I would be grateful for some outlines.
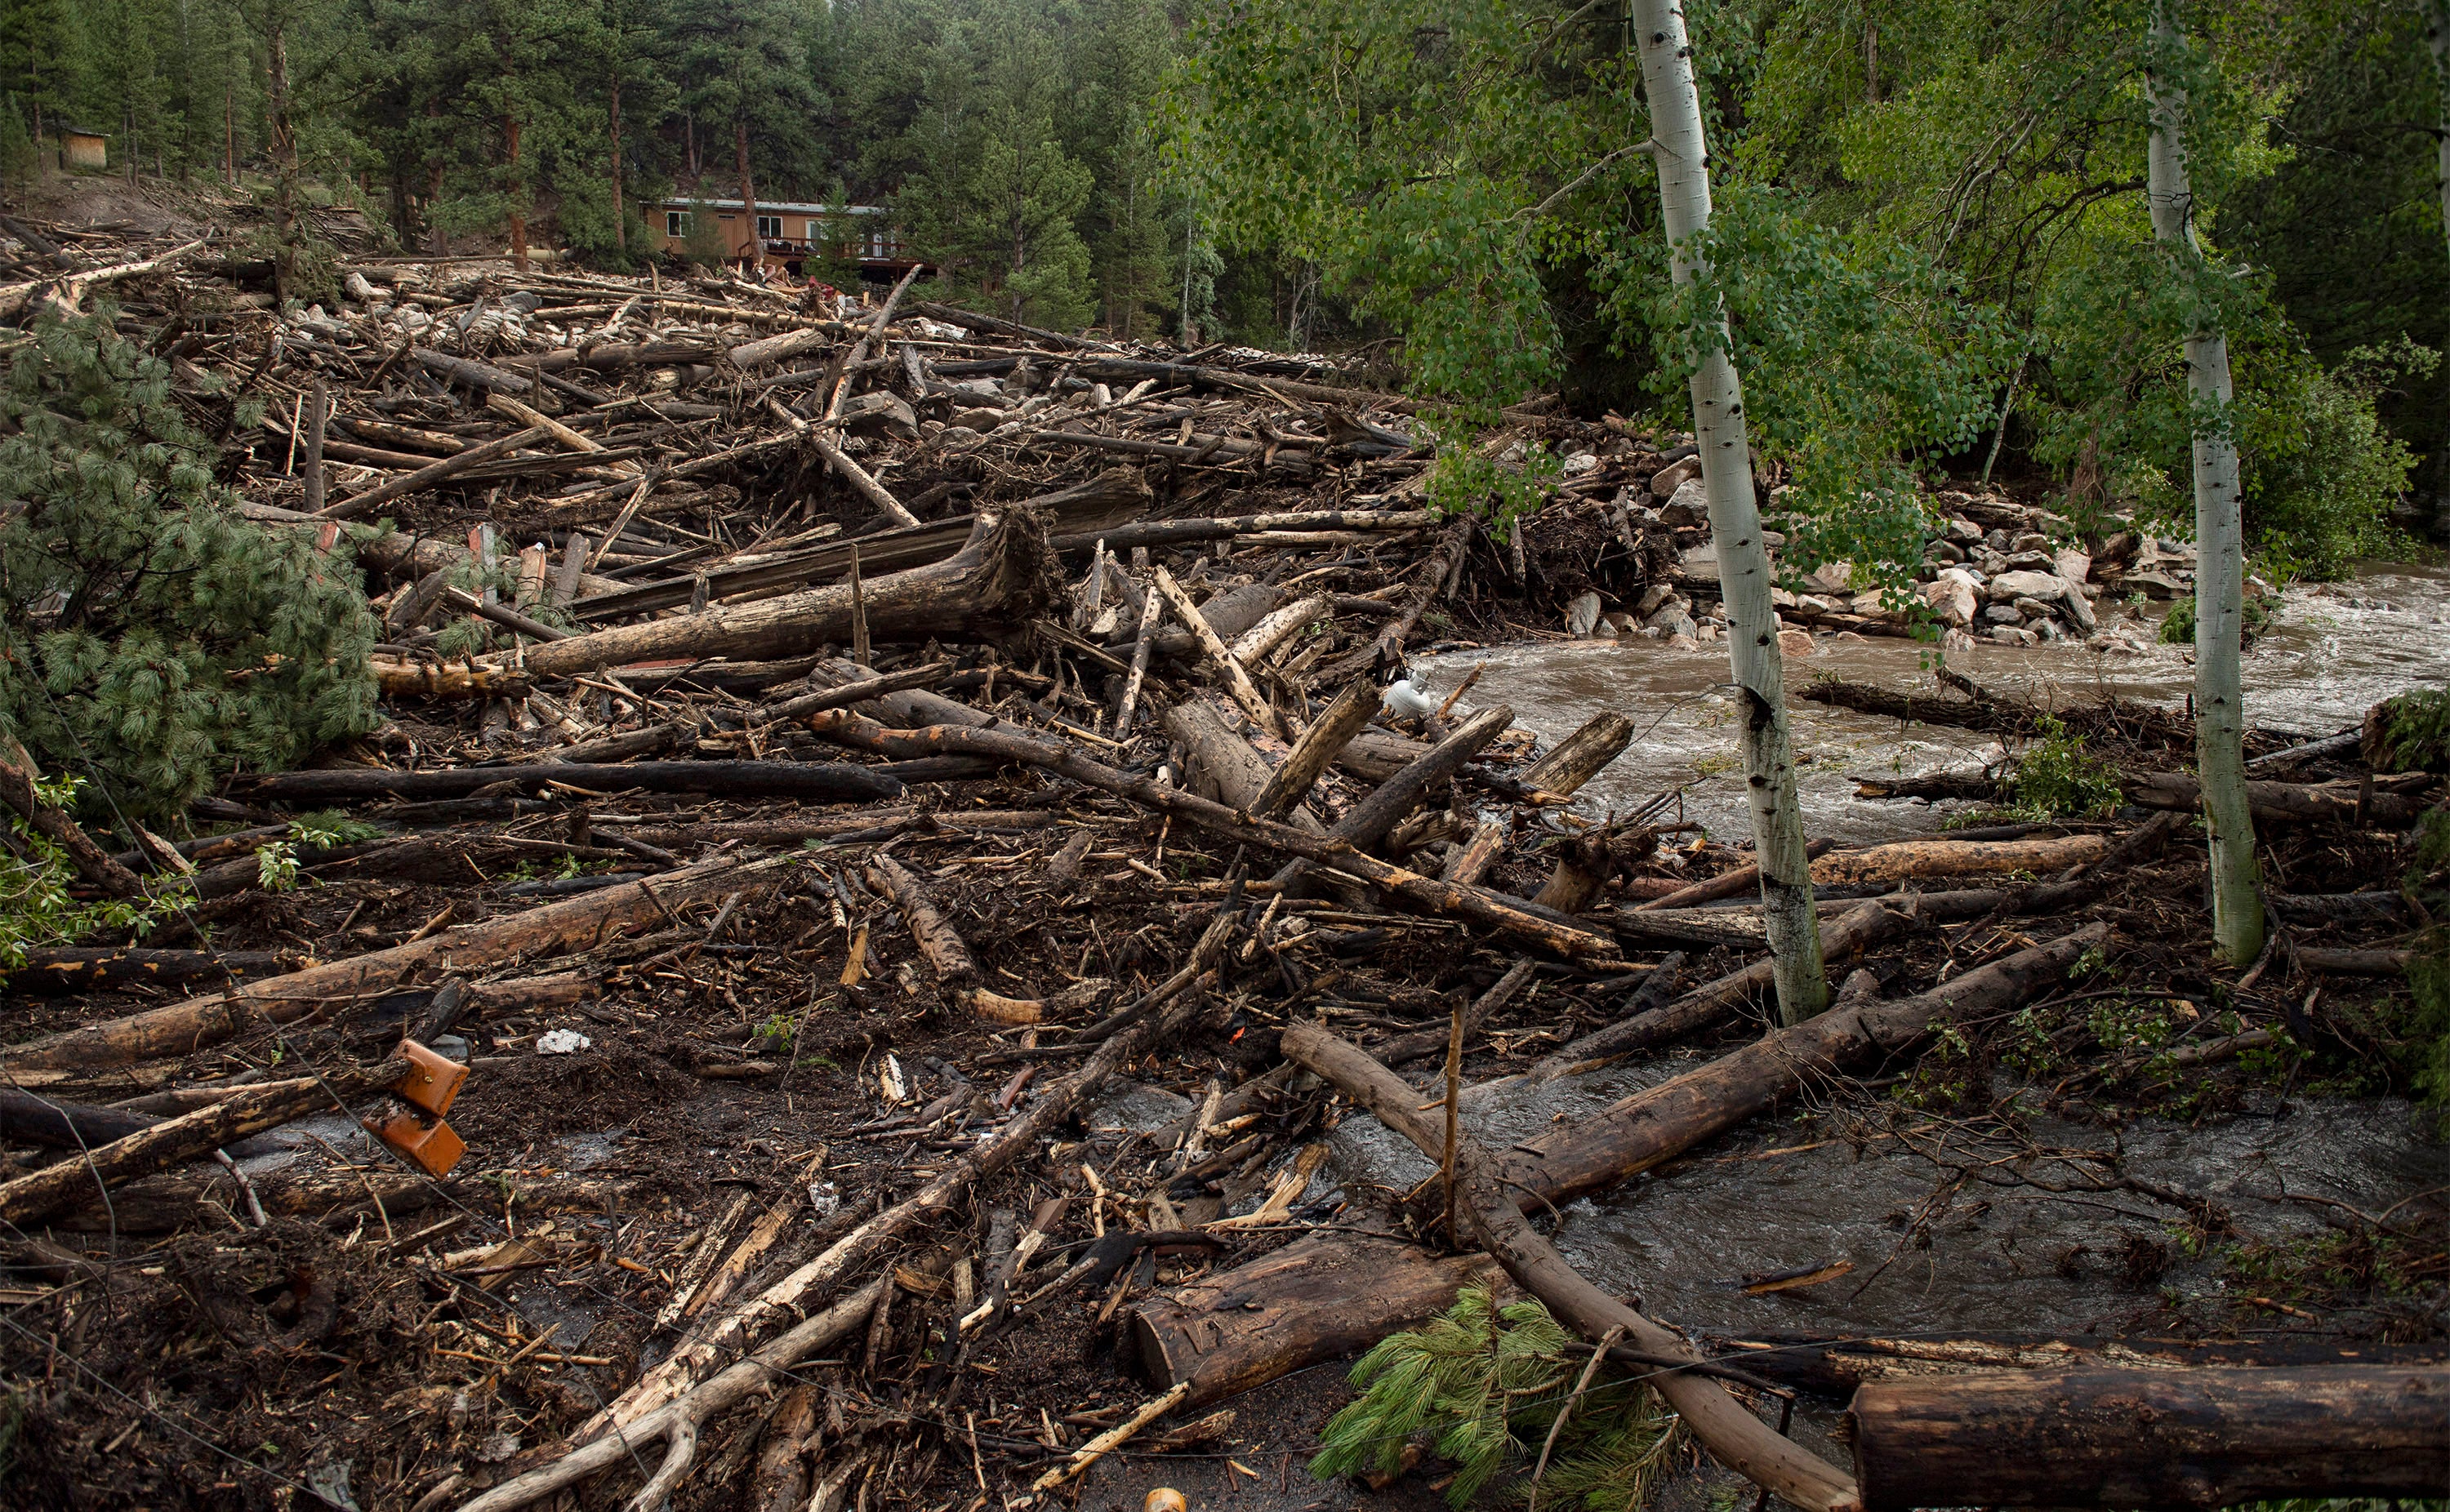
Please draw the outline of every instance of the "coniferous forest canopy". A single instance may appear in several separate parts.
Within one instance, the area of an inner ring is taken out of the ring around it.
[[[1040,325],[1293,348],[1375,346],[1413,390],[1488,406],[1557,386],[1584,413],[1682,405],[1677,314],[1657,295],[1665,260],[1623,5],[1006,0],[9,0],[0,31],[14,148],[68,121],[110,132],[125,171],[192,180],[275,170],[282,96],[309,192],[355,201],[409,250],[529,234],[597,266],[637,267],[654,245],[640,205],[675,193],[887,205],[910,253],[941,267],[952,296]],[[2012,383],[2004,466],[2068,488],[2070,500],[2183,508],[2188,422],[2175,333],[2193,305],[2153,250],[2144,185],[2151,10],[2140,1],[1714,0],[1689,8],[1721,207],[1714,238],[1766,446],[1847,497],[1913,468],[1976,467]],[[2444,107],[2420,6],[2401,0],[2224,0],[2183,8],[2197,214],[2234,346],[2249,534],[2271,570],[2329,572],[2402,526],[2433,527],[2450,485],[2450,273],[2435,147]]]

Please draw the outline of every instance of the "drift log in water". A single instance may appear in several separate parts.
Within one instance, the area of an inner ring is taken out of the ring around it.
[[[1874,1383],[1858,1390],[1849,1410],[1864,1512],[1899,1512],[1920,1506],[1993,1504],[2136,1508],[2207,1507],[2282,1498],[2432,1497],[2450,1484],[2450,1367],[2331,1366],[2306,1368],[2106,1369]]]

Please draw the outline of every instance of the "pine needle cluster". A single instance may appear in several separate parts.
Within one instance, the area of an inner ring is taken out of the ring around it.
[[[368,731],[378,723],[368,652],[378,630],[349,562],[318,552],[307,533],[266,529],[242,518],[230,491],[214,481],[211,447],[178,408],[165,364],[119,339],[105,320],[46,320],[13,357],[0,389],[0,732],[19,739],[48,770],[91,777],[88,812],[157,823],[177,814],[221,774],[240,766],[272,770],[293,765],[318,745]]]
[[[1505,1502],[1537,1500],[1539,1505],[1593,1512],[1630,1512],[1646,1502],[1681,1438],[1680,1424],[1650,1389],[1611,1366],[1603,1366],[1573,1407],[1536,1485],[1529,1475],[1589,1360],[1589,1347],[1563,1327],[1534,1299],[1499,1307],[1487,1289],[1466,1289],[1449,1310],[1422,1328],[1389,1337],[1357,1361],[1349,1378],[1365,1392],[1329,1422],[1309,1470],[1317,1478],[1399,1471],[1405,1445],[1425,1435],[1434,1452],[1456,1466],[1447,1500],[1459,1509],[1492,1488]]]

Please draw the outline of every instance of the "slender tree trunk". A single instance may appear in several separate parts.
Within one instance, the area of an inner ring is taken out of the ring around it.
[[[290,116],[284,19],[276,12],[270,25],[267,80],[267,122],[276,175],[274,216],[276,249],[276,288],[281,299],[289,299],[300,291],[301,276],[297,205],[299,184],[297,143]]]
[[[757,231],[757,210],[750,166],[749,137],[745,116],[735,119],[735,158],[744,215],[749,241],[750,271],[762,273],[765,256],[762,240]]]
[[[1865,99],[1867,104],[1877,104],[1879,100],[1877,54],[1878,28],[1876,20],[1867,15],[1864,33],[1863,51],[1865,73]]]
[[[2437,125],[2438,185],[2446,243],[2450,242],[2450,0],[2425,0],[2424,15],[2437,85]]]
[[[509,175],[508,212],[512,257],[515,268],[523,273],[530,268],[528,230],[524,205],[525,190],[520,164],[521,143],[521,124],[514,114],[504,119]]]
[[[622,130],[621,114],[621,85],[617,73],[610,83],[610,175],[612,211],[617,251],[626,254],[626,217],[623,195]]]
[[[238,184],[235,150],[234,82],[225,74],[224,90],[224,145],[225,182],[233,187]]]
[[[1689,381],[1711,528],[1728,618],[1731,663],[1745,702],[1742,742],[1768,942],[1774,958],[1781,1021],[1796,1024],[1824,1009],[1828,994],[1796,787],[1769,563],[1755,498],[1739,375],[1724,349],[1725,325],[1720,320],[1716,347]],[[1707,225],[1711,208],[1706,145],[1683,17],[1676,0],[1635,0],[1633,10],[1652,123],[1666,234],[1674,248],[1673,279],[1689,284],[1701,273],[1687,242]]]
[[[2226,960],[2242,966],[2259,954],[2265,935],[2254,839],[2243,758],[2244,711],[2241,681],[2243,552],[2239,470],[2230,415],[2231,379],[2224,332],[2199,326],[2186,339],[2186,359],[2196,428],[2192,451],[2199,560],[2196,580],[2196,709],[2198,774],[2208,826],[2216,952]],[[2200,257],[2191,219],[2191,191],[2182,126],[2187,96],[2157,75],[2148,75],[2153,127],[2149,149],[2149,199],[2156,238],[2190,260]],[[2161,7],[2155,6],[2154,39],[2162,49],[2175,50],[2180,39]]]

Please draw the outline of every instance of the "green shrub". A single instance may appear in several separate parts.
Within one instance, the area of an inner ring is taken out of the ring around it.
[[[2369,718],[2362,754],[2377,772],[2450,771],[2450,690],[2421,689],[2397,695],[2383,701]]]
[[[15,843],[0,853],[0,973],[22,968],[31,949],[71,943],[97,930],[134,930],[140,937],[175,911],[183,896],[164,889],[144,901],[105,900],[80,903],[68,891],[78,878],[65,852],[16,814],[8,815]],[[37,780],[36,794],[44,802],[64,807],[74,803],[79,783],[67,778]]]
[[[1590,1359],[1590,1347],[1559,1326],[1537,1300],[1498,1307],[1487,1289],[1465,1289],[1449,1311],[1420,1328],[1390,1336],[1356,1362],[1350,1380],[1368,1389],[1328,1423],[1310,1470],[1317,1478],[1399,1470],[1406,1444],[1417,1434],[1429,1434],[1436,1453],[1457,1465],[1447,1497],[1459,1509],[1506,1473],[1521,1478],[1507,1491],[1523,1494],[1551,1429]],[[1676,1425],[1650,1390],[1620,1369],[1603,1366],[1574,1408],[1537,1483],[1541,1504],[1605,1512],[1630,1512],[1645,1503],[1676,1444]]]
[[[2089,818],[2105,814],[2117,806],[2124,795],[2115,771],[2104,761],[2087,754],[2082,737],[2070,733],[2055,716],[2043,715],[2040,722],[2040,739],[2023,754],[2017,765],[2015,791],[2018,808],[2043,818]]]
[[[2196,600],[2190,596],[2177,601],[2163,621],[2158,633],[2158,641],[2169,645],[2191,645],[2194,640],[2196,622]],[[2277,615],[2269,598],[2248,597],[2242,600],[2241,616],[2243,633],[2249,639],[2265,634]]]
[[[108,788],[88,793],[89,813],[160,823],[185,806],[221,774],[237,767],[283,768],[321,743],[367,731],[377,724],[368,652],[378,631],[349,563],[318,552],[305,532],[267,530],[241,518],[230,492],[213,481],[208,443],[188,425],[169,392],[167,366],[116,339],[104,319],[43,322],[33,342],[15,354],[0,390],[0,731],[21,740],[47,769],[91,776]]]
[[[2388,523],[2390,509],[2405,490],[2416,458],[2406,446],[2384,430],[2375,412],[2376,394],[2401,373],[2429,373],[2439,355],[2403,341],[2389,351],[2358,348],[2333,372],[2325,373],[2301,353],[2248,361],[2263,391],[2245,399],[2240,436],[2241,481],[2246,532],[2257,558],[2282,577],[2338,578],[2354,556],[2389,554],[2401,545]]]

